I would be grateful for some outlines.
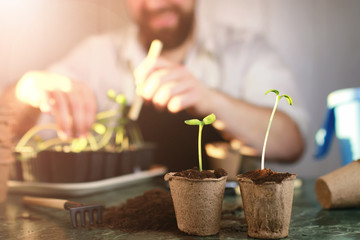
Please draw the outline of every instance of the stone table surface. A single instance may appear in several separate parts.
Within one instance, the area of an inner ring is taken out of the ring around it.
[[[180,232],[163,232],[147,231],[135,233],[127,233],[117,230],[91,228],[93,229],[82,228],[74,229],[71,224],[68,210],[64,210],[39,207],[28,207],[21,205],[22,195],[10,193],[5,203],[0,204],[0,239],[24,239],[29,240],[36,239],[72,239],[76,240],[87,239],[188,239],[205,239],[209,240],[222,239],[248,239],[243,211],[239,210],[235,211],[231,211],[232,217],[223,217],[220,233],[214,236],[204,237],[189,236]],[[360,239],[360,208],[345,209],[337,210],[323,210],[316,200],[314,189],[314,180],[303,180],[302,187],[295,189],[290,229],[288,239]],[[69,200],[86,203],[97,202],[101,202],[106,206],[118,206],[125,202],[127,198],[132,198],[143,194],[145,191],[160,187],[161,188],[168,189],[161,177],[155,177],[142,182],[113,190],[99,193],[87,196],[75,197],[70,198]],[[224,208],[233,209],[241,204],[241,197],[234,194],[226,194],[224,200]]]

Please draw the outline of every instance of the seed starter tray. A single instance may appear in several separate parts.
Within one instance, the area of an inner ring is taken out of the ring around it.
[[[157,166],[157,167],[146,170],[111,178],[96,181],[76,183],[56,183],[36,182],[16,181],[12,180],[8,181],[8,191],[12,193],[16,193],[36,195],[45,196],[81,196],[88,195],[129,185],[146,180],[147,179],[158,176],[163,175],[167,172],[167,168],[163,166]]]

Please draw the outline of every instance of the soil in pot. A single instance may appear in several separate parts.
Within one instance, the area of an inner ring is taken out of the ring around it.
[[[195,168],[185,170],[180,172],[176,172],[173,176],[187,177],[185,178],[196,179],[215,178],[220,178],[224,176],[227,176],[227,172],[224,169],[220,168],[216,169],[215,171],[209,170],[204,170],[200,172],[198,168],[197,167],[193,167]]]
[[[198,169],[194,168],[180,172],[167,173],[164,178],[169,184],[176,214],[177,224],[179,230],[192,235],[205,236],[215,235],[219,232],[223,198],[224,194],[227,177],[227,174],[222,168],[214,171],[208,170],[203,170],[201,173]]]
[[[269,169],[265,169],[261,170],[257,169],[240,175],[243,177],[250,179],[256,184],[261,184],[267,182],[273,182],[280,183],[285,179],[286,179],[290,177],[295,174],[287,173],[280,173],[274,172]]]
[[[256,170],[238,175],[238,179],[241,191],[245,215],[248,226],[248,236],[256,238],[277,239],[287,237],[290,223],[294,186],[295,174],[287,173],[279,173],[273,172],[269,169],[265,169],[263,170]]]

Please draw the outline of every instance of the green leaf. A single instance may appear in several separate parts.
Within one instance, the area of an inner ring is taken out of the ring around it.
[[[185,120],[185,123],[188,125],[201,125],[201,121],[197,119],[191,119],[189,120]]]
[[[279,98],[282,99],[280,98],[285,97],[289,104],[290,105],[292,106],[293,105],[293,101],[291,97],[290,96],[285,94],[286,95],[283,95]]]
[[[216,119],[216,118],[215,114],[211,114],[207,116],[203,119],[203,123],[206,125],[212,124]]]
[[[266,96],[269,92],[273,92],[277,95],[279,95],[279,91],[275,89],[272,89],[268,90],[265,94]]]
[[[122,94],[118,94],[120,95],[117,95],[115,99],[116,103],[120,104],[121,105],[126,105],[126,101],[127,103],[126,97]]]
[[[125,136],[124,129],[122,128],[117,128],[115,137],[115,141],[116,145],[118,145],[122,144],[122,143],[124,139],[124,134]]]
[[[115,91],[113,89],[109,89],[107,93],[108,97],[111,99],[115,99],[116,95]]]
[[[71,144],[71,150],[74,152],[81,152],[86,147],[88,142],[87,143],[87,139],[83,138],[76,138],[78,139],[74,139]]]
[[[101,135],[105,133],[106,132],[106,128],[105,125],[98,123],[94,123],[93,126],[93,130],[97,133]]]

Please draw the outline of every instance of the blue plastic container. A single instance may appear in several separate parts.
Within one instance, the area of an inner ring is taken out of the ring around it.
[[[342,160],[342,164],[345,165],[360,158],[360,88],[349,88],[347,89],[341,89],[333,92],[328,95],[327,102],[328,111],[322,128],[318,130],[315,137],[315,141],[317,145],[317,151],[315,155],[316,158],[321,158],[328,153],[334,133],[339,142]]]

